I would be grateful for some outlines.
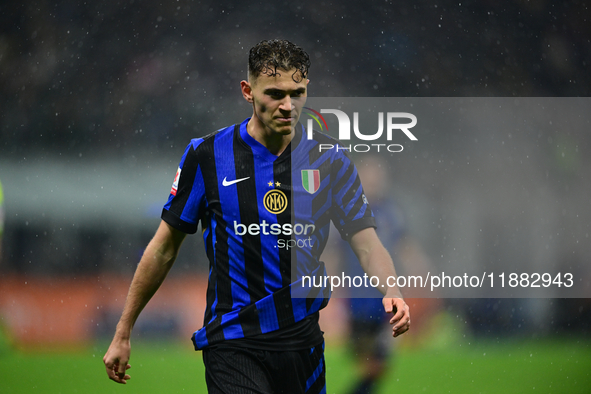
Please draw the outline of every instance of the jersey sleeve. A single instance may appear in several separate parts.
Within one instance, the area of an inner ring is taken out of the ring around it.
[[[361,182],[354,164],[347,155],[342,154],[333,161],[333,198],[331,211],[332,215],[331,219],[344,240],[349,241],[354,234],[366,228],[372,227],[376,228],[376,222],[362,187]]]
[[[204,183],[198,156],[197,149],[203,139],[194,139],[187,147],[182,157],[174,179],[168,200],[163,208],[161,218],[171,226],[185,233],[192,234],[196,232],[205,200],[205,194]]]

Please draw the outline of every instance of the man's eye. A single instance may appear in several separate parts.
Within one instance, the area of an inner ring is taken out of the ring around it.
[[[271,98],[275,99],[279,99],[283,98],[284,95],[282,93],[278,92],[274,92],[269,94]]]

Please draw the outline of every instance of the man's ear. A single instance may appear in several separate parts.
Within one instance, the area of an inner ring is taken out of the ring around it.
[[[249,103],[253,103],[253,97],[251,83],[247,81],[243,80],[240,84],[242,93],[245,100],[249,102]]]

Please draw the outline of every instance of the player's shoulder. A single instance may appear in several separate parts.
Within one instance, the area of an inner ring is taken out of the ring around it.
[[[217,130],[202,137],[192,138],[185,150],[184,156],[188,156],[194,158],[203,158],[204,154],[206,159],[210,159],[214,151],[214,142],[225,136],[231,137],[228,139],[231,140],[237,125],[231,125]]]
[[[214,143],[219,136],[229,133],[233,133],[236,125],[232,125],[217,130],[202,137],[195,138],[191,139],[185,150],[181,159],[181,166],[183,166],[187,163],[195,163],[192,165],[199,165],[199,163],[212,160],[215,155]]]
[[[231,133],[234,133],[235,125],[231,125],[217,130],[206,135],[205,136],[191,139],[189,146],[195,150],[199,149],[197,148],[204,143],[213,143],[214,139],[219,136]]]
[[[343,144],[337,139],[323,132],[313,129],[311,133],[303,128],[303,143],[307,145],[307,149],[312,152],[313,151],[322,156],[327,155],[331,156],[333,160],[340,159],[344,159],[349,160],[349,151],[350,147],[348,147]]]
[[[323,132],[319,131],[315,129],[312,129],[311,136],[309,130],[306,130],[302,124],[302,128],[304,135],[304,139],[318,143],[340,143],[337,139]]]

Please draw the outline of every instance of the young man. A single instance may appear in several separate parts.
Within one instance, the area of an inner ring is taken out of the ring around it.
[[[319,258],[326,242],[331,219],[352,246],[366,272],[384,280],[395,273],[391,259],[375,234],[373,217],[364,197],[355,168],[343,151],[319,152],[318,143],[337,143],[317,133],[309,140],[298,120],[307,95],[309,57],[301,48],[287,41],[273,40],[260,42],[250,50],[248,81],[241,81],[242,95],[253,107],[253,117],[202,138],[192,140],[182,157],[168,201],[164,207],[160,226],[138,265],[116,333],[104,359],[109,379],[125,384],[129,377],[125,372],[129,367],[131,330],[140,312],[165,278],[187,233],[195,233],[201,221],[210,269],[204,326],[193,335],[194,348],[202,351],[209,393],[319,393],[325,391],[323,337],[318,324],[318,312],[329,301],[324,291],[303,290],[301,275],[320,276],[326,272]],[[397,288],[388,288],[383,301],[385,310],[392,313],[393,335],[397,336],[408,330],[410,323],[409,311]],[[304,294],[302,298],[293,297],[294,293]]]

